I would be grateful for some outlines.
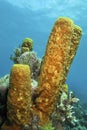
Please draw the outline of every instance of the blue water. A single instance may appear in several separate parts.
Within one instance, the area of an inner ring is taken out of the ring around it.
[[[78,51],[76,56],[71,67],[70,71],[68,75],[67,83],[68,83],[71,90],[75,91],[77,95],[81,100],[82,101],[87,102],[87,75],[87,25],[87,0],[38,0],[0,0],[0,77],[4,76],[6,74],[10,73],[10,69],[13,63],[11,62],[9,58],[12,53],[13,55],[13,51],[22,43],[22,41],[25,37],[29,37],[33,39],[34,41],[34,49],[37,53],[38,56],[41,57],[44,55],[45,49],[50,32],[55,21],[57,17],[64,16],[69,17],[74,20],[75,24],[79,25],[83,30],[83,34]]]

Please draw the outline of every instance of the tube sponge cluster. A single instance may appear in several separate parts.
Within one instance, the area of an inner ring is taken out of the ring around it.
[[[8,113],[8,120],[9,118],[10,122],[13,122],[17,124],[18,125],[24,125],[29,123],[29,119],[30,119],[29,115],[29,111],[31,106],[31,86],[30,82],[31,84],[30,74],[30,70],[28,65],[16,64],[14,65],[13,65],[10,76],[10,86],[8,96],[8,102],[7,106],[8,111],[7,115]]]
[[[79,42],[81,35],[81,30],[79,27],[75,26],[72,20],[68,18],[62,17],[58,19],[57,20],[55,23],[49,38],[45,54],[42,65],[41,72],[39,80],[39,83],[38,92],[40,96],[37,98],[36,99],[36,104],[35,108],[38,109],[35,111],[39,111],[39,115],[41,120],[41,124],[44,124],[44,120],[46,123],[49,122],[49,118],[51,114],[54,109],[55,105],[60,94],[60,91],[62,87],[66,80],[66,75],[69,70],[70,69],[66,69],[67,67],[69,68],[72,60],[75,54],[77,49],[77,46]],[[71,52],[71,56],[70,54]],[[73,57],[71,57],[72,55]]]
[[[17,64],[13,65],[10,76],[10,86],[8,96],[8,100],[7,107],[8,111],[7,116],[11,123],[12,122],[13,122],[18,125],[25,125],[30,123],[32,118],[31,115],[37,115],[39,118],[39,123],[41,126],[45,126],[45,125],[50,123],[50,116],[55,108],[55,104],[56,105],[59,98],[61,89],[64,89],[63,85],[64,86],[69,69],[77,50],[80,40],[82,32],[81,28],[74,24],[74,23],[71,19],[64,17],[59,17],[61,18],[57,19],[54,25],[51,33],[49,37],[46,49],[45,55],[42,62],[41,70],[38,82],[38,86],[34,100],[32,101],[31,87],[30,70],[28,65]]]

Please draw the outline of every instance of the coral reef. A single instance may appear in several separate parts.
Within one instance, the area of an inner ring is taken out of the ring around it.
[[[80,104],[80,103],[74,107],[76,109],[72,110],[75,112],[76,118],[78,121],[75,125],[76,126],[71,125],[71,122],[70,125],[68,121],[68,124],[65,124],[64,130],[70,130],[68,129],[73,130],[87,130],[87,107],[85,103],[85,107],[84,109],[84,104]]]
[[[13,62],[17,64],[18,62],[18,57],[22,56],[20,55],[26,52],[29,52],[33,50],[33,40],[30,38],[25,38],[22,43],[22,45],[15,49],[14,52],[14,56],[12,55],[11,54],[10,58]]]
[[[22,51],[23,53],[27,51],[32,51],[33,49],[33,40],[30,38],[25,38],[22,43]]]
[[[6,92],[9,87],[9,75],[5,75],[4,77],[0,78],[0,97],[4,98]]]
[[[44,126],[43,127],[41,130],[54,130],[54,127],[53,129],[52,124],[48,123],[50,124],[48,124]]]
[[[31,78],[37,80],[38,80],[38,77],[40,73],[41,60],[39,57],[38,59],[36,53],[32,51],[33,52],[26,52],[21,55],[20,54],[20,58],[19,56],[17,60],[19,64],[25,64],[30,66],[31,74]]]
[[[58,127],[58,123],[57,123],[58,121],[61,125],[62,123],[62,126],[66,124],[72,125],[73,127],[76,126],[77,122],[78,124],[78,121],[75,114],[77,113],[74,112],[76,108],[75,105],[77,105],[77,104],[79,100],[79,99],[75,97],[74,93],[71,91],[69,92],[68,93],[68,94],[64,92],[61,93],[60,100],[61,101],[57,102],[57,104],[55,108],[55,110],[52,114],[51,119],[52,117],[52,122],[54,123],[52,123],[55,127],[57,129],[56,127]]]
[[[29,65],[31,72],[31,78],[35,80],[38,80],[38,77],[40,73],[41,59],[37,57],[37,55],[34,51],[30,51],[33,49],[33,45],[32,46],[33,40],[29,38],[25,38],[23,41],[22,45],[21,46],[21,47],[15,49],[14,54],[14,56],[11,55],[10,58],[15,64],[24,64]],[[27,50],[25,51],[23,51],[23,48]],[[32,49],[29,49],[29,47],[32,48]]]
[[[7,101],[7,118],[6,122],[2,126],[2,130],[11,130],[9,129],[18,130],[49,130],[65,130],[64,127],[67,129],[75,126],[80,124],[78,124],[79,120],[77,119],[75,113],[74,114],[75,105],[73,104],[78,104],[79,99],[75,97],[73,93],[68,91],[68,85],[66,84],[65,83],[70,66],[75,56],[77,49],[79,45],[82,32],[81,28],[74,24],[74,23],[71,19],[64,17],[59,17],[61,18],[57,19],[54,25],[51,33],[49,37],[47,45],[45,54],[42,60],[38,59],[36,54],[33,50],[33,40],[29,38],[25,38],[21,46],[15,50],[14,54],[15,55],[10,57],[12,61],[17,64],[14,64],[11,70],[9,83],[9,87]]]
[[[7,113],[7,95],[9,87],[9,75],[5,75],[4,77],[0,78],[0,125],[2,125],[6,118],[6,113],[7,115],[6,111]]]

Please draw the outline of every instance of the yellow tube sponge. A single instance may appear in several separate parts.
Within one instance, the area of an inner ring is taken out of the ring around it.
[[[74,24],[73,33],[72,35],[70,47],[69,56],[67,60],[66,69],[66,77],[67,75],[67,74],[69,70],[71,64],[76,54],[77,50],[79,46],[80,41],[82,34],[82,30],[79,26],[75,25]]]
[[[29,118],[30,120],[29,114],[30,114],[29,112],[31,111],[29,111],[31,107],[31,86],[30,73],[30,69],[28,65],[17,64],[13,65],[13,66],[11,70],[10,79],[10,83],[8,95],[7,110],[8,110],[7,115],[7,116],[11,123],[13,122],[14,123],[17,125],[24,125],[29,123]]]
[[[35,103],[36,103],[35,106],[36,112],[39,113],[40,119],[42,124],[49,121],[50,114],[51,114],[54,108],[57,98],[58,97],[60,93],[60,89],[65,78],[65,67],[67,63],[68,56],[70,49],[70,45],[73,31],[73,27],[74,25],[72,20],[68,18],[62,17],[58,19],[57,19],[55,23],[49,38],[45,54],[42,65],[41,70],[41,72],[39,80],[39,87],[38,89],[39,97],[36,98]]]

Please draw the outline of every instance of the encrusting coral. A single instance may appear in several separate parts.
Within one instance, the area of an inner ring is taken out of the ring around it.
[[[31,78],[37,80],[40,72],[41,60],[40,58],[37,58],[37,56],[35,52],[33,51],[29,52],[26,52],[20,55],[21,56],[17,58],[18,64],[26,64],[30,66],[31,74]]]
[[[57,102],[54,112],[52,112],[51,118],[53,126],[54,126],[55,130],[60,130],[62,129],[58,129],[60,125],[61,125],[63,129],[61,130],[65,130],[65,127],[67,123],[67,126],[71,126],[72,127],[70,128],[75,127],[78,125],[78,120],[76,116],[77,113],[75,112],[76,108],[78,105],[78,103],[79,99],[75,97],[75,95],[72,91],[68,91],[68,93],[65,91],[63,91],[62,93],[61,91],[60,100]],[[67,130],[68,128],[66,129]]]
[[[14,51],[14,56],[11,55],[10,58],[13,62],[14,61],[15,64],[18,63],[18,57],[20,57],[23,53],[32,51],[33,49],[33,40],[30,38],[28,37],[24,39],[21,46],[20,45],[18,49],[17,47]]]
[[[13,65],[10,76],[10,83],[8,96],[7,109],[8,109],[7,114],[8,118],[11,123],[13,122],[18,125],[24,125],[29,123],[29,119],[30,119],[29,115],[29,111],[31,106],[31,86],[30,82],[31,84],[30,73],[30,69],[28,65],[16,64],[14,65]]]
[[[32,51],[33,47],[33,40],[30,38],[26,38],[23,40],[22,47],[22,51],[23,53],[29,50],[30,51]]]
[[[63,84],[65,83],[66,79],[66,67],[67,65],[70,66],[71,62],[69,64],[68,60],[72,61],[71,60],[70,53],[70,49],[71,43],[75,46],[72,52],[73,56],[75,53],[73,52],[76,52],[76,45],[71,42],[73,42],[72,38],[75,25],[74,24],[72,20],[68,18],[62,17],[58,19],[57,19],[50,35],[47,46],[45,55],[43,61],[41,69],[41,72],[39,80],[38,91],[39,97],[36,98],[35,103],[35,109],[36,113],[39,113],[39,117],[40,117],[41,124],[47,123],[49,122],[49,118],[55,106],[57,99],[60,94],[60,90]],[[81,37],[81,33],[80,32],[79,37]],[[78,37],[76,35],[76,37],[78,41]],[[69,72],[69,69],[68,70]]]
[[[33,48],[33,40],[30,38],[25,38],[23,41],[22,45],[21,46],[21,47],[16,48],[14,52],[14,56],[12,55],[11,54],[10,59],[16,64],[24,64],[29,65],[31,72],[31,78],[35,80],[38,80],[38,78],[40,71],[41,62],[41,58],[38,58],[36,53],[33,51],[32,52]]]

